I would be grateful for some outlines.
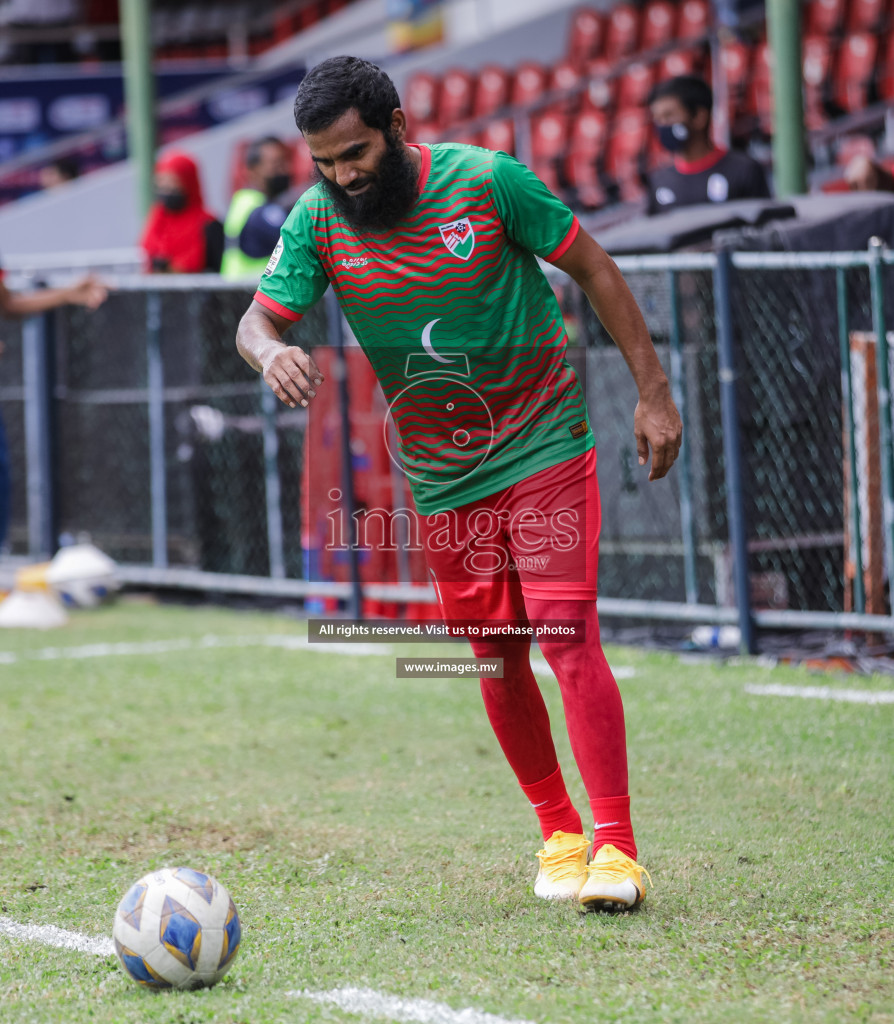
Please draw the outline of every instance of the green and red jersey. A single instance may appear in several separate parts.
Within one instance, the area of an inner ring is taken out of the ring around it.
[[[526,167],[506,154],[448,142],[419,148],[422,159],[418,201],[396,229],[380,233],[358,233],[337,213],[321,183],[305,192],[288,218],[255,297],[262,305],[295,321],[332,285],[350,326],[376,372],[390,407],[385,432],[397,435],[400,460],[409,479],[418,511],[426,515],[481,499],[544,468],[572,458],[594,446],[584,396],[576,374],[565,358],[567,339],[558,303],[535,257],[555,262],[575,240],[579,225],[572,212]]]

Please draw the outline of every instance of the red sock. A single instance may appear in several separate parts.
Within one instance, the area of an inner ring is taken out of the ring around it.
[[[556,675],[561,692],[571,747],[598,825],[595,850],[608,841],[633,858],[637,857],[629,811],[626,737],[623,706],[618,688],[601,646],[596,603],[592,601],[534,599],[526,597],[527,614],[531,622],[551,619],[585,621],[586,642],[571,642],[560,640],[540,641],[541,650]]]
[[[602,845],[611,844],[636,861],[637,853],[630,816],[630,796],[590,799],[594,819],[594,841],[593,848],[594,854]]]
[[[583,832],[581,820],[569,799],[558,763],[546,707],[530,666],[529,644],[515,641],[481,641],[473,639],[471,645],[477,658],[488,661],[496,657],[504,658],[504,675],[503,679],[481,678],[481,689],[488,718],[500,745],[522,788],[538,814],[544,839],[548,839],[554,831],[560,830],[578,834]]]
[[[552,738],[547,708],[530,666],[528,644],[518,642],[480,641],[472,639],[471,645],[475,656],[481,660],[504,659],[504,678],[481,678],[481,690],[488,719],[502,749],[520,784],[527,785],[544,779],[555,771],[558,761]]]
[[[548,840],[554,832],[559,831],[577,835],[583,832],[581,819],[568,796],[560,767],[557,766],[554,772],[541,781],[531,784],[522,784],[521,787],[537,814],[544,840]]]

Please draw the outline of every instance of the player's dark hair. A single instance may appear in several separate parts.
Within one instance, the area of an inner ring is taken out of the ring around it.
[[[651,105],[656,100],[667,97],[676,98],[692,116],[702,109],[712,110],[713,102],[713,94],[709,85],[701,77],[690,75],[680,75],[659,83],[652,89],[647,100],[647,105]]]
[[[389,76],[375,65],[365,60],[349,56],[339,56],[325,60],[311,69],[299,85],[294,108],[296,125],[301,132],[312,134],[327,128],[350,109],[356,109],[363,123],[368,127],[386,132],[390,129],[393,111],[401,105],[397,91]]]
[[[258,165],[262,158],[262,151],[267,145],[285,146],[279,137],[273,135],[269,135],[254,140],[248,147],[245,153],[245,166],[251,170]]]

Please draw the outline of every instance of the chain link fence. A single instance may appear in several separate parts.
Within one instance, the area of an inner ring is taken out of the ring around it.
[[[597,445],[603,516],[600,555],[600,602],[602,613],[729,622],[753,613],[758,624],[847,624],[843,612],[889,617],[888,586],[894,482],[886,325],[894,314],[894,270],[881,254],[732,254],[727,286],[715,254],[623,258],[618,261],[638,300],[684,416],[684,448],[670,476],[652,484],[638,463],[632,424],[637,395],[624,360],[575,286],[555,278],[571,339],[569,357],[585,384]],[[251,288],[229,286],[215,278],[169,279],[125,278],[96,314],[70,308],[4,330],[0,406],[8,434],[12,488],[10,546],[14,552],[48,553],[60,536],[87,537],[120,562],[175,574],[180,569],[269,580],[346,580],[357,574],[367,594],[387,595],[381,584],[426,583],[419,560],[397,557],[391,567],[364,552],[359,559],[321,559],[322,534],[311,507],[317,499],[305,467],[309,414],[280,405],[235,351],[236,326],[251,297]],[[349,347],[348,410],[332,387],[328,414],[312,444],[328,487],[340,481],[341,448],[333,440],[343,411],[352,423],[350,460],[356,497],[346,516],[395,489],[387,458],[375,478],[362,475],[374,461],[377,400]],[[320,352],[338,376],[338,355],[330,349],[332,322],[322,302],[291,331],[290,340]],[[27,416],[45,389],[47,415],[41,423]],[[43,360],[23,358],[30,344],[43,351]],[[42,532],[33,522],[42,506],[46,525]],[[41,443],[48,452],[41,477]]]

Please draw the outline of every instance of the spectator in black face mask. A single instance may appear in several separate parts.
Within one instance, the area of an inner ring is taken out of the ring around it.
[[[708,202],[719,202],[747,198],[768,198],[770,194],[764,172],[760,164],[745,153],[722,149],[713,143],[711,136],[712,91],[705,81],[695,76],[679,76],[658,84],[647,99],[654,128],[663,147],[673,154],[673,162],[655,169],[649,176],[649,214],[660,213],[682,206]]]
[[[261,254],[253,250],[250,243],[247,250],[242,233],[251,214],[276,199],[289,189],[292,181],[292,155],[288,147],[276,136],[266,136],[255,141],[249,146],[245,156],[247,186],[234,194],[224,225],[226,246],[221,273],[227,277],[260,277],[266,266],[272,247]]]
[[[141,243],[147,258],[147,269],[152,272],[195,273],[219,271],[223,249],[223,232],[221,223],[204,208],[197,165],[192,158],[182,153],[169,153],[157,162],[155,168],[156,200],[149,212]]]

